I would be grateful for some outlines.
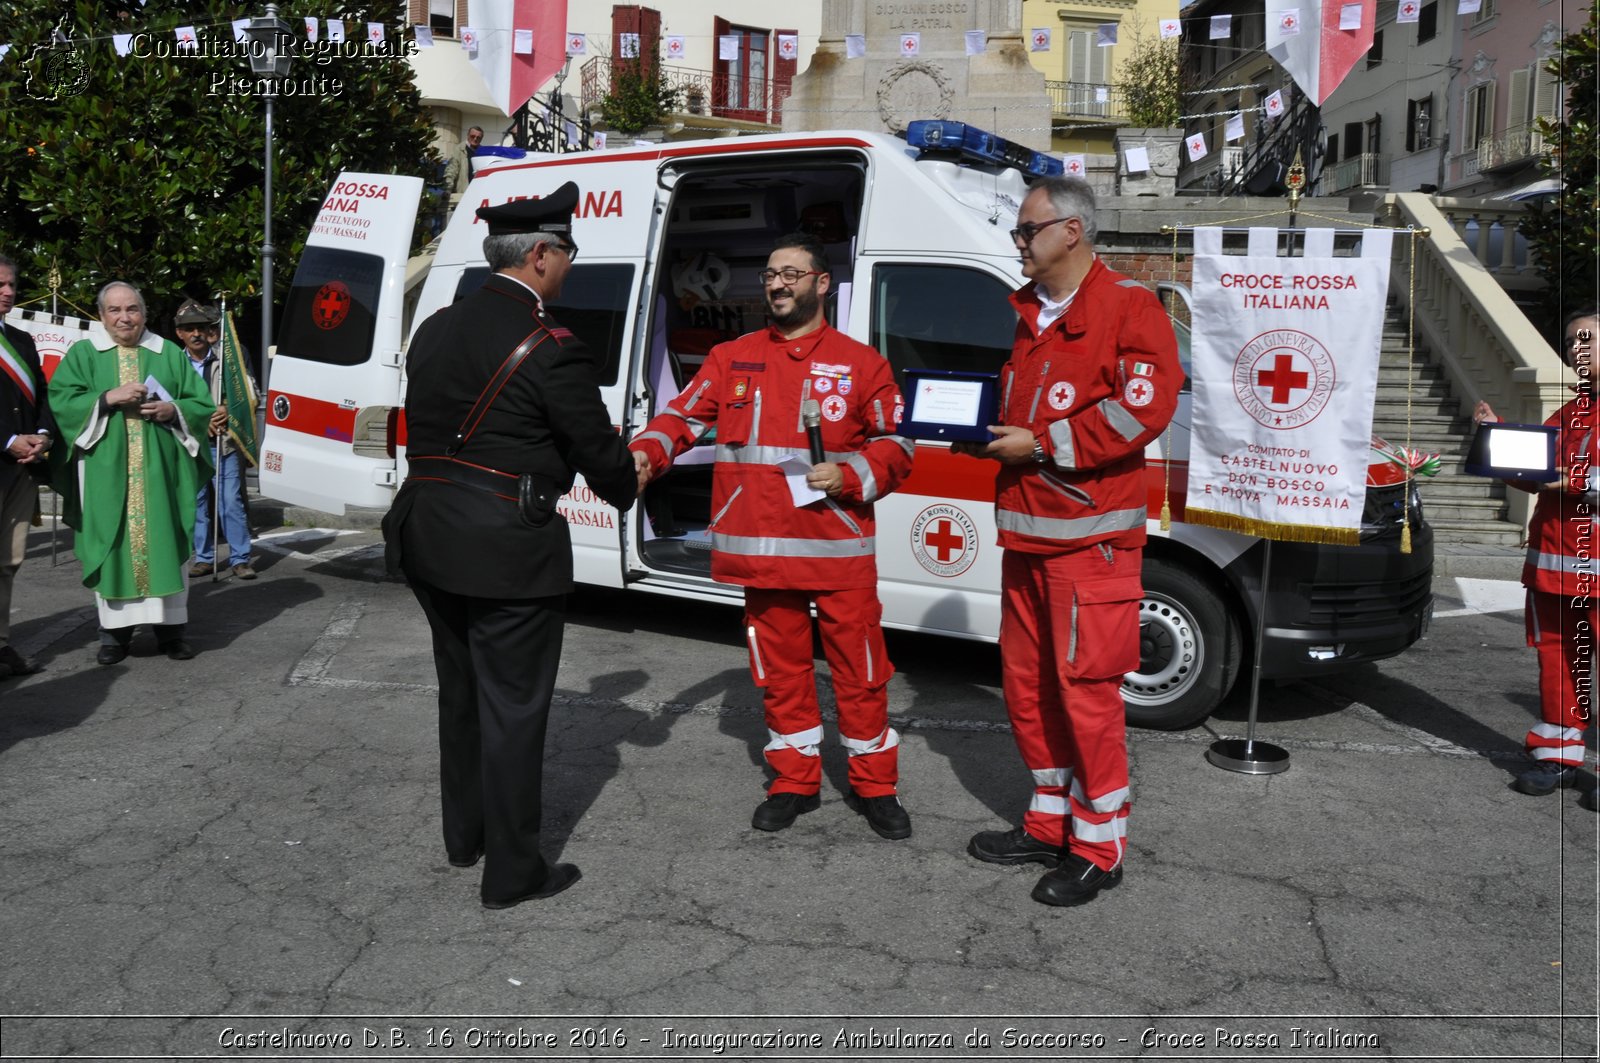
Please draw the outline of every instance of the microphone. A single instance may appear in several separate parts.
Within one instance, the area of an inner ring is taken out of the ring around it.
[[[821,431],[821,407],[816,399],[807,399],[802,402],[801,415],[808,439],[811,461],[813,465],[821,464],[826,460]]]

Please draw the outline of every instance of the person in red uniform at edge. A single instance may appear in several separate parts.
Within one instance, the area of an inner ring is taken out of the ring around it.
[[[717,432],[712,504],[712,575],[717,581],[745,586],[745,623],[753,680],[763,691],[769,739],[764,755],[776,776],[753,817],[753,828],[777,832],[820,805],[822,727],[814,677],[810,607],[814,602],[838,706],[839,735],[849,755],[850,804],[882,838],[910,837],[910,819],[897,797],[899,735],[888,723],[886,684],[894,672],[884,647],[875,558],[873,502],[896,488],[912,470],[913,443],[895,434],[904,405],[890,367],[879,353],[829,327],[822,308],[832,282],[824,248],[816,238],[799,232],[779,239],[761,275],[771,327],[714,347],[694,379],[631,443],[642,484],[714,426]],[[818,402],[825,460],[812,466],[805,481],[827,496],[797,508],[777,461],[810,454],[801,408],[808,399]]]
[[[1052,869],[1033,888],[1033,899],[1052,905],[1079,905],[1121,882],[1129,799],[1122,678],[1139,667],[1140,566],[1146,531],[1145,445],[1167,428],[1184,378],[1168,316],[1150,289],[1107,268],[1092,252],[1096,231],[1094,191],[1080,178],[1048,178],[1037,182],[1023,201],[1012,236],[1029,283],[1010,297],[1020,316],[1011,359],[1001,372],[1001,420],[990,443],[956,443],[957,452],[998,460],[996,519],[1003,555],[1001,645],[1004,695],[1021,758],[1034,777],[1034,796],[1019,828],[977,833],[967,849],[975,858],[996,864],[1040,863]]]
[[[1597,608],[1596,520],[1600,513],[1600,477],[1593,468],[1600,451],[1595,429],[1594,343],[1600,331],[1600,310],[1590,305],[1567,316],[1560,354],[1577,375],[1576,396],[1544,423],[1559,428],[1556,461],[1561,477],[1548,483],[1507,480],[1509,486],[1537,494],[1521,582],[1529,589],[1525,611],[1528,644],[1535,648],[1538,657],[1541,719],[1525,736],[1525,749],[1534,762],[1512,782],[1514,790],[1539,797],[1576,783],[1585,755],[1585,732],[1594,708],[1591,677],[1600,612]],[[1479,402],[1473,414],[1477,423],[1500,420],[1487,403]],[[1584,806],[1600,812],[1600,794],[1591,788],[1580,798]]]

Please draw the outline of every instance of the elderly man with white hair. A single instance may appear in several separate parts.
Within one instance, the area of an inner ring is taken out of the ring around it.
[[[187,614],[187,572],[198,487],[210,477],[210,457],[200,437],[216,405],[177,345],[147,330],[145,303],[136,287],[115,280],[99,291],[100,322],[89,337],[71,346],[50,381],[49,397],[62,436],[51,457],[58,470],[53,481],[63,496],[66,522],[77,531],[75,547],[83,569],[83,583],[95,593],[100,625],[99,664],[112,665],[126,658],[135,626],[152,625],[160,651],[175,660],[189,660],[195,653],[184,637]]]

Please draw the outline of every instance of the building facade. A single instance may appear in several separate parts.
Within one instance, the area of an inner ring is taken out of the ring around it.
[[[1140,41],[1158,41],[1161,21],[1178,17],[1178,0],[1081,0],[1071,3],[1024,0],[1022,24],[1032,66],[1043,74],[1050,99],[1053,150],[1066,153],[1108,154],[1114,151],[1113,138],[1116,130],[1130,125],[1119,76],[1121,63]],[[1046,30],[1046,45],[1041,49],[1034,41],[1038,30]],[[1115,43],[1106,45],[1103,27],[1110,26]]]

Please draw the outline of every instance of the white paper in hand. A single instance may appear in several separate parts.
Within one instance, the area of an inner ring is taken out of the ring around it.
[[[812,468],[808,458],[795,454],[791,454],[780,460],[776,465],[786,478],[790,490],[794,505],[798,507],[826,498],[826,493],[811,486],[805,481]]]
[[[146,401],[154,401],[175,402],[171,395],[157,379],[151,374],[143,382],[147,395]]]

